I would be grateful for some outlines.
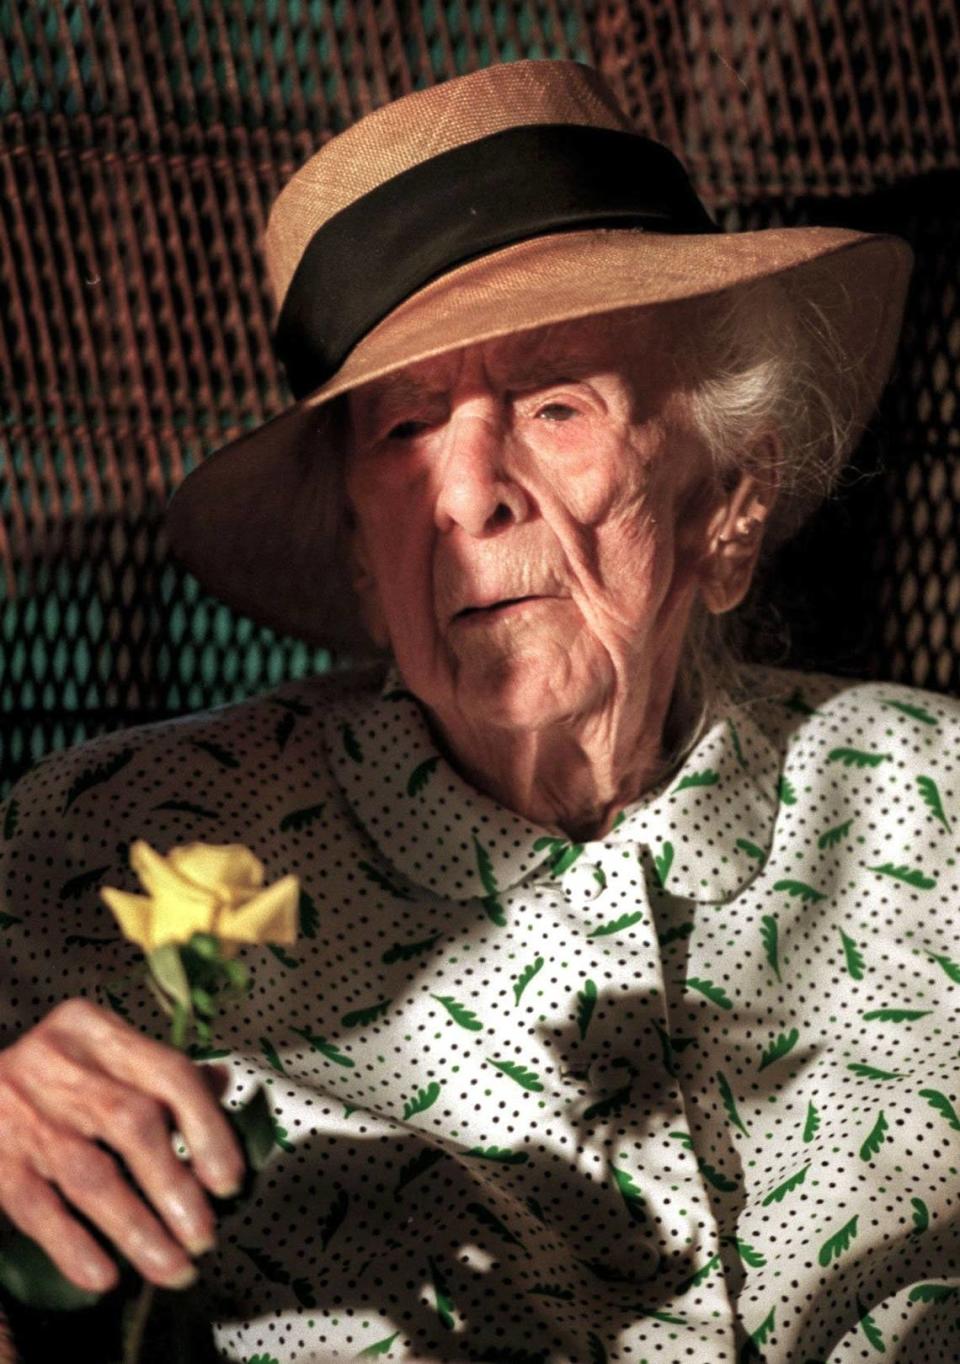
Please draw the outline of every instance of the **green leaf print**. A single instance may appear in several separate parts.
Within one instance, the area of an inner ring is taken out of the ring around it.
[[[290,1284],[291,1278],[289,1273],[280,1262],[258,1247],[254,1246],[239,1246],[238,1249],[249,1258],[263,1278],[270,1282],[286,1286]]]
[[[738,1188],[738,1181],[729,1177],[708,1163],[705,1159],[698,1157],[697,1164],[703,1177],[715,1188],[722,1192],[731,1192]]]
[[[498,1217],[483,1205],[476,1203],[471,1203],[466,1206],[466,1211],[472,1214],[478,1223],[496,1234],[507,1243],[520,1246],[521,1242]]]
[[[808,884],[799,880],[783,879],[775,883],[773,889],[777,891],[783,891],[791,896],[800,898],[803,902],[816,903],[825,899],[826,895],[818,891]]]
[[[351,726],[347,723],[343,723],[340,727],[340,733],[344,751],[355,763],[363,763],[363,755],[361,747]]]
[[[86,892],[99,884],[104,876],[110,869],[110,864],[85,871],[71,878],[62,885],[59,891],[59,897],[61,901],[73,898],[79,898]]]
[[[482,1031],[484,1026],[472,1011],[451,996],[438,996],[434,995],[433,998],[445,1008],[455,1022],[464,1029],[475,1032]]]
[[[644,1197],[631,1176],[628,1172],[611,1164],[610,1169],[616,1186],[625,1205],[628,1214],[632,1221],[638,1224],[644,1224],[649,1220]]]
[[[820,1126],[820,1119],[818,1111],[814,1103],[810,1100],[808,1107],[803,1131],[802,1138],[805,1143],[809,1143],[814,1137]]]
[[[598,995],[597,986],[590,978],[584,981],[583,990],[577,994],[577,1012],[576,1019],[579,1033],[581,1040],[585,1040],[586,1035],[596,1004]]]
[[[294,1144],[290,1142],[287,1130],[281,1126],[278,1119],[275,1115],[271,1114],[270,1119],[274,1143],[282,1150],[289,1154],[294,1152],[295,1148]]]
[[[855,1215],[836,1233],[827,1239],[818,1253],[818,1260],[821,1267],[827,1267],[833,1259],[837,1259],[847,1250],[857,1234],[858,1215]]]
[[[799,1171],[774,1188],[762,1201],[762,1206],[766,1207],[775,1202],[780,1203],[786,1195],[804,1183],[808,1171],[810,1167],[809,1163]]]
[[[683,1295],[691,1289],[699,1286],[703,1283],[716,1271],[720,1264],[720,1254],[713,1254],[702,1267],[678,1285],[676,1291],[678,1295]]]
[[[359,860],[357,865],[369,881],[392,896],[396,898],[408,901],[412,899],[410,892],[397,886],[393,881],[371,863],[365,860]]]
[[[789,697],[785,699],[783,703],[786,708],[794,713],[806,716],[813,715],[817,713],[815,708],[808,703],[803,696],[799,688],[796,688]]]
[[[927,1230],[929,1226],[929,1212],[926,1205],[923,1200],[918,1197],[911,1198],[911,1204],[914,1210],[912,1214],[912,1219],[915,1225],[911,1235],[917,1235],[921,1234]]]
[[[408,1185],[420,1176],[424,1174],[444,1157],[444,1152],[435,1148],[427,1147],[419,1152],[399,1170],[395,1192],[397,1196]]]
[[[754,843],[745,838],[737,838],[735,846],[751,858],[761,863],[766,860],[766,854],[764,850]]]
[[[839,762],[848,767],[855,766],[859,768],[874,768],[878,766],[890,756],[861,750],[850,747],[839,747],[832,750],[828,755],[827,762]]]
[[[186,800],[171,799],[154,805],[153,810],[169,811],[187,814],[199,818],[215,818],[219,816],[219,811],[209,809],[193,802]]]
[[[414,769],[409,778],[406,790],[407,795],[412,798],[419,794],[427,784],[439,762],[439,755],[434,755],[421,763]]]
[[[289,969],[295,968],[299,966],[299,960],[290,955],[280,944],[267,944],[268,949],[283,966]]]
[[[296,726],[296,717],[294,713],[288,711],[279,718],[275,728],[275,740],[280,750],[284,749]]]
[[[749,767],[743,752],[738,732],[732,721],[728,719],[727,723],[729,728],[732,745],[737,760],[742,768],[746,770]]]
[[[16,798],[11,798],[8,803],[5,810],[3,825],[3,835],[5,839],[11,839],[14,835],[18,826],[19,812],[19,804]]]
[[[853,979],[858,981],[863,979],[865,967],[864,960],[855,942],[840,928],[840,934],[844,950],[846,970]]]
[[[607,884],[606,876],[602,868],[596,865],[593,869],[592,875],[599,886],[601,890],[605,889]]]
[[[134,755],[133,748],[121,750],[103,764],[85,769],[74,781],[68,789],[62,813],[66,813],[77,799],[88,791],[110,780],[129,764]]]
[[[750,1332],[750,1339],[753,1344],[758,1347],[763,1345],[767,1339],[773,1332],[775,1323],[775,1309],[772,1309],[764,1320],[754,1331]]]
[[[868,867],[867,870],[894,878],[919,889],[932,889],[936,884],[936,878],[926,876],[920,869],[912,869],[904,865],[895,866],[891,863],[886,863],[879,866]]]
[[[888,700],[881,703],[885,706],[896,709],[905,715],[927,725],[934,726],[938,725],[937,719],[921,706],[894,700]]]
[[[888,1131],[888,1125],[884,1115],[881,1110],[872,1129],[861,1147],[859,1152],[861,1160],[868,1162],[877,1154],[885,1139]]]
[[[437,1101],[441,1092],[441,1084],[433,1080],[426,1088],[419,1090],[415,1098],[407,1101],[404,1107],[403,1114],[404,1120],[409,1120],[412,1116],[426,1111]]]
[[[938,1111],[947,1121],[949,1126],[956,1131],[960,1131],[960,1118],[950,1101],[943,1093],[933,1089],[920,1090],[920,1095],[927,1100],[931,1107]]]
[[[542,968],[544,964],[544,958],[538,956],[535,961],[525,968],[517,979],[513,988],[516,1003],[518,1005],[526,987]]]
[[[285,1071],[280,1058],[274,1046],[268,1037],[262,1035],[260,1042],[263,1053],[271,1067],[281,1075],[285,1075]]]
[[[349,1194],[341,1188],[336,1194],[326,1214],[320,1221],[320,1237],[323,1250],[327,1249],[340,1227],[344,1225],[349,1207]]]
[[[298,910],[300,936],[313,940],[316,936],[319,925],[319,915],[313,898],[305,891],[301,889]]]
[[[880,1353],[885,1353],[885,1344],[881,1333],[869,1313],[858,1300],[857,1307],[859,1324],[871,1346]]]
[[[778,786],[778,793],[781,803],[788,805],[792,805],[796,803],[797,799],[794,788],[790,781],[785,776],[780,779]]]
[[[590,1353],[589,1360],[589,1364],[608,1364],[608,1355],[605,1346],[598,1336],[590,1331],[587,1336],[588,1349]]]
[[[590,1121],[619,1115],[631,1094],[631,1086],[628,1084],[595,1103],[586,1109],[583,1114],[583,1120]]]
[[[449,1288],[433,1258],[427,1257],[433,1285],[436,1310],[441,1322],[446,1329],[451,1330],[455,1329],[456,1323],[453,1314],[453,1304],[449,1294]]]
[[[493,1058],[486,1058],[491,1064],[526,1090],[533,1092],[542,1092],[544,1087],[534,1071],[526,1069],[518,1063],[510,1061],[499,1061]]]
[[[406,701],[416,703],[416,697],[407,689],[402,687],[398,687],[385,694],[383,700],[395,702]]]
[[[928,952],[928,956],[941,967],[951,981],[960,985],[960,964],[952,961],[949,957]]]
[[[633,913],[625,913],[614,920],[603,923],[586,935],[591,939],[603,936],[610,936],[625,930],[643,919],[643,911],[637,911]]]
[[[660,1041],[664,1067],[670,1075],[676,1076],[675,1059],[675,1054],[682,1051],[694,1043],[696,1039],[676,1034],[671,1036],[654,1020],[654,1026]]]
[[[270,700],[274,705],[297,717],[303,718],[312,714],[312,707],[297,698],[283,697],[274,697]]]
[[[306,828],[323,814],[326,802],[321,802],[316,804],[291,811],[281,819],[279,826],[280,832],[293,831],[300,831]]]
[[[945,814],[940,794],[936,782],[930,776],[922,775],[916,779],[921,796],[935,817],[949,833],[951,826]]]
[[[733,1246],[742,1261],[749,1266],[756,1268],[765,1266],[767,1262],[766,1258],[762,1253],[755,1250],[747,1243],[734,1236],[727,1236],[722,1238],[725,1243]]]
[[[96,936],[81,934],[67,934],[64,939],[64,945],[68,947],[72,946],[87,947],[98,947],[117,943],[120,939],[115,936]],[[5,926],[4,920],[7,919],[11,922],[20,922],[13,916],[0,915],[0,928]]]
[[[817,839],[817,848],[822,851],[835,846],[843,841],[847,836],[853,824],[853,817],[827,830]]]
[[[665,888],[674,858],[674,848],[672,842],[666,841],[663,846],[661,853],[653,859],[660,887]]]
[[[713,786],[720,780],[718,774],[709,768],[701,772],[690,774],[682,779],[673,789],[673,795],[686,789]]]
[[[778,924],[774,915],[764,915],[761,922],[761,939],[768,963],[779,981],[781,978],[780,974],[778,944]]]
[[[488,896],[497,897],[499,891],[493,871],[491,859],[487,850],[474,835],[473,839],[478,869],[478,873],[485,892]]]
[[[551,872],[554,877],[559,877],[568,870],[583,852],[583,844],[573,843],[563,847],[551,861]]]
[[[955,1296],[958,1290],[955,1285],[927,1283],[917,1285],[911,1290],[907,1299],[912,1302],[922,1302],[941,1301]]]
[[[432,950],[440,938],[441,934],[436,934],[427,939],[409,943],[397,943],[385,951],[381,959],[384,964],[392,964],[398,961],[409,961]]]
[[[658,935],[658,943],[661,948],[666,947],[677,941],[685,939],[690,937],[693,931],[694,926],[691,920],[670,928]]]
[[[732,1089],[723,1073],[718,1073],[716,1078],[718,1083],[724,1108],[731,1123],[739,1129],[745,1136],[749,1135],[748,1130],[738,1112]]]
[[[374,1343],[359,1351],[355,1358],[374,1357],[389,1354],[395,1339],[400,1334],[399,1330],[394,1332],[389,1336]]]
[[[796,1045],[799,1039],[799,1030],[794,1028],[787,1034],[779,1034],[773,1042],[763,1051],[758,1069],[762,1070],[788,1054]]]
[[[323,1036],[312,1033],[309,1029],[293,1027],[292,1031],[303,1037],[308,1043],[311,1049],[323,1055],[330,1061],[343,1067],[350,1068],[354,1067],[355,1063],[353,1059],[339,1051],[335,1044],[328,1042]]]
[[[23,922],[22,917],[14,915],[4,912],[0,912],[0,929],[4,929],[19,923]]]
[[[385,1014],[394,1002],[388,998],[371,1005],[346,1014],[341,1018],[341,1026],[348,1028],[359,1026],[367,1026],[375,1022]]]
[[[258,1353],[247,1360],[245,1364],[280,1364],[280,1361],[271,1355]]]
[[[233,753],[215,741],[194,739],[192,742],[194,746],[200,749],[215,760],[220,766],[226,769],[235,769],[240,767],[240,762]]]
[[[865,1063],[850,1063],[847,1068],[859,1076],[882,1081],[898,1079],[903,1077],[897,1072],[888,1072]]]
[[[467,1152],[470,1157],[498,1162],[503,1164],[518,1165],[528,1163],[529,1157],[527,1152],[515,1152],[508,1149],[494,1146],[483,1148],[474,1148]]]
[[[506,925],[506,917],[502,906],[498,898],[493,896],[488,896],[483,898],[481,902],[485,913],[490,920],[496,925],[501,927]]]
[[[932,1010],[920,1010],[896,1007],[887,1007],[863,1012],[862,1017],[867,1021],[905,1022],[917,1020],[930,1014]]]
[[[572,1301],[574,1297],[572,1290],[566,1289],[559,1286],[548,1284],[531,1287],[528,1291],[532,1294],[545,1297],[559,1301]]]
[[[726,1009],[733,1009],[733,1003],[728,997],[721,986],[714,985],[711,981],[697,978],[688,978],[684,983],[685,987],[697,991],[719,1007]]]

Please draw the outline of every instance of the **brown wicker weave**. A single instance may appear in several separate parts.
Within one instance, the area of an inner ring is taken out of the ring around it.
[[[960,22],[953,0],[447,0],[443,3],[306,0],[30,0],[0,6],[0,454],[3,466],[0,526],[0,771],[8,781],[44,751],[99,730],[223,701],[328,662],[325,657],[229,616],[168,564],[158,522],[167,493],[203,453],[281,406],[285,391],[269,346],[272,321],[257,244],[267,205],[284,178],[325,137],[394,95],[488,62],[538,55],[574,55],[601,66],[642,129],[668,142],[689,164],[703,197],[726,225],[833,221],[898,231],[914,241],[919,261],[898,369],[880,422],[861,447],[860,469],[887,463],[883,476],[858,481],[787,556],[770,594],[795,628],[785,660],[960,690],[958,388]]]

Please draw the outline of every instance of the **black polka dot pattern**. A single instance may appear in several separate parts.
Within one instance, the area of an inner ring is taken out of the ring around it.
[[[302,877],[301,936],[295,948],[247,955],[255,980],[247,1007],[219,1023],[217,1043],[233,1057],[234,1101],[265,1082],[275,1117],[277,1151],[250,1204],[225,1223],[209,1276],[221,1347],[234,1358],[266,1364],[380,1356],[391,1361],[674,1361],[850,1364],[879,1355],[908,1364],[957,1359],[960,1298],[960,1087],[957,1083],[959,711],[957,702],[908,689],[756,669],[751,700],[726,707],[675,775],[626,810],[606,839],[577,845],[532,825],[467,785],[436,751],[418,706],[394,674],[383,685],[333,676],[287,685],[254,702],[107,738],[44,761],[18,787],[2,815],[4,1039],[72,993],[94,996],[160,1036],[165,1022],[137,989],[117,983],[135,957],[96,898],[101,883],[134,887],[125,863],[129,840],[247,842],[275,878],[291,870]]]

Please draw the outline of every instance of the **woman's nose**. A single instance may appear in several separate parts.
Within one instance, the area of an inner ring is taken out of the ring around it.
[[[446,532],[458,527],[473,536],[481,536],[520,522],[526,518],[529,506],[527,494],[505,471],[504,459],[508,437],[500,420],[487,414],[455,414],[451,418],[445,436],[445,449],[440,463],[439,482],[435,507],[435,518],[438,529]]]

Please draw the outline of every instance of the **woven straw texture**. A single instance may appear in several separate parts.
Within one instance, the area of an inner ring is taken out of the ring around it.
[[[960,269],[960,24],[954,0],[456,0],[440,4],[393,0],[30,0],[0,5],[0,767],[6,783],[43,753],[108,727],[140,722],[231,699],[328,663],[327,656],[273,636],[212,602],[168,562],[159,521],[167,494],[206,452],[279,410],[288,399],[269,344],[273,321],[259,244],[268,205],[286,178],[326,138],[397,95],[488,63],[528,56],[573,56],[598,65],[641,130],[666,142],[687,162],[701,196],[726,227],[823,222],[900,232],[919,256],[898,367],[881,416],[859,450],[857,479],[788,552],[768,595],[794,632],[785,647],[769,613],[752,646],[784,661],[960,691],[960,565],[957,560],[960,481],[958,273]]]

